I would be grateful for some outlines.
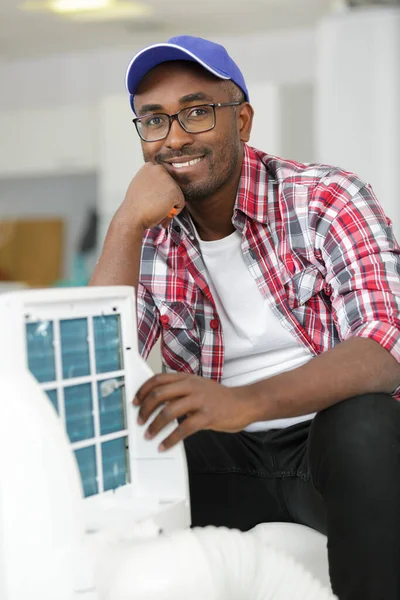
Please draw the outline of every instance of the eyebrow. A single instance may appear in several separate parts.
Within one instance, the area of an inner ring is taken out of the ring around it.
[[[158,111],[162,111],[163,109],[162,105],[156,104],[147,104],[142,106],[140,110],[138,111],[138,115],[142,116],[152,112]]]
[[[179,99],[179,104],[182,105],[197,101],[214,103],[214,99],[202,92],[196,92],[184,96]],[[137,113],[141,116],[158,111],[156,112],[161,112],[165,110],[163,106],[159,104],[144,104]]]
[[[215,100],[211,97],[206,95],[205,93],[201,92],[197,92],[195,93],[189,94],[180,98],[179,101],[180,104],[184,104],[196,101],[201,101],[212,102]]]

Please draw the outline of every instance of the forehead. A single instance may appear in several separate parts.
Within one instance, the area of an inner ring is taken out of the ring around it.
[[[213,99],[224,96],[224,91],[222,85],[222,80],[218,78],[196,63],[185,61],[175,61],[171,62],[163,63],[153,69],[143,78],[138,87],[135,97],[135,106],[140,107],[143,103],[153,102],[162,105],[173,102],[179,102],[180,99],[191,94],[202,93]]]

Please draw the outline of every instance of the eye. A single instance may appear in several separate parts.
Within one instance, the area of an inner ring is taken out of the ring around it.
[[[200,119],[208,115],[210,111],[208,107],[195,107],[188,113],[188,118],[193,119]]]
[[[154,115],[154,116],[147,118],[144,123],[144,126],[150,128],[155,128],[159,127],[163,125],[165,120],[162,115]]]

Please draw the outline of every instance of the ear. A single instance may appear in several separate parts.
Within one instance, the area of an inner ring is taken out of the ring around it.
[[[250,104],[246,102],[239,107],[238,116],[239,135],[242,142],[248,142],[250,138],[254,114],[254,109]]]

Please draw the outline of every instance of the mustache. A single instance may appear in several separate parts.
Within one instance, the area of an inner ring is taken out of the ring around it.
[[[198,150],[191,149],[189,150],[175,151],[173,153],[157,154],[154,159],[157,164],[160,164],[166,161],[172,161],[175,159],[203,156],[210,154],[210,149],[196,149]]]

